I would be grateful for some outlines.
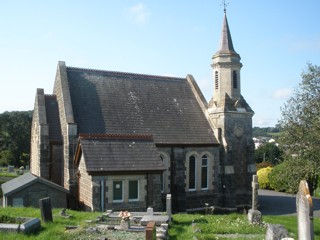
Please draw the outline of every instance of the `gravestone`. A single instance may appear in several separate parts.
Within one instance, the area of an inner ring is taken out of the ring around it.
[[[307,182],[305,180],[301,180],[299,186],[299,190],[296,197],[297,216],[298,220],[298,233],[299,239],[309,240],[313,240],[314,238],[313,221],[313,205]]]
[[[10,165],[8,165],[8,173],[13,173],[14,171],[14,166]]]
[[[275,240],[279,239],[284,240],[282,239],[288,238],[289,234],[288,235],[288,231],[283,225],[277,224],[267,224],[267,232],[266,230],[265,240]]]
[[[154,212],[153,213],[153,208],[152,207],[148,207],[147,210],[147,215],[151,215],[152,216]]]
[[[260,224],[262,219],[261,212],[257,209],[258,205],[258,177],[257,175],[253,175],[252,188],[252,208],[249,210],[248,215],[248,219],[250,223],[256,224]]]
[[[50,197],[48,197],[46,198],[40,199],[39,202],[41,213],[41,218],[43,222],[51,222],[53,221],[52,214],[51,200]]]
[[[172,211],[171,200],[171,194],[167,194],[166,199],[166,212],[169,218],[169,222],[171,222]]]

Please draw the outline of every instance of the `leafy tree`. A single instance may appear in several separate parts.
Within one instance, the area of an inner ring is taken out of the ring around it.
[[[265,143],[257,148],[255,151],[255,159],[256,163],[260,163],[264,161],[271,163],[273,165],[275,165],[281,162],[282,160],[282,156],[283,154],[281,149],[274,143]]]
[[[292,97],[287,102],[281,110],[282,112],[282,116],[279,123],[283,132],[278,140],[288,156],[289,160],[295,162],[299,161],[302,165],[301,168],[305,165],[313,169],[307,169],[312,172],[319,173],[320,159],[320,82],[320,67],[309,63],[306,70],[301,73],[302,81],[295,90]],[[309,179],[308,185],[316,186],[318,179],[317,175],[315,178]]]
[[[311,161],[305,161],[304,159],[296,158],[294,159],[289,159],[278,165],[274,167],[269,175],[268,175],[270,186],[272,189],[289,193],[297,193],[300,181],[301,180],[307,180],[311,195],[317,186],[317,181],[319,173],[315,171],[315,164]]]
[[[30,139],[31,131],[32,111],[22,111],[20,112],[16,111],[14,112],[5,112],[0,115],[0,162],[3,164],[11,164],[15,166],[19,166],[27,164],[29,160],[30,152]]]

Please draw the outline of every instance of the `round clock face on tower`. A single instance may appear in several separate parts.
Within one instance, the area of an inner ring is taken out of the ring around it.
[[[234,133],[236,137],[241,137],[243,135],[244,131],[244,127],[242,123],[240,122],[236,122],[234,128]]]

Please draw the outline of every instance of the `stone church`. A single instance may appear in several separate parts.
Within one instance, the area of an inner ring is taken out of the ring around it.
[[[136,211],[145,209],[150,206],[157,210],[164,210],[166,194],[172,194],[172,207],[175,212],[201,207],[206,203],[214,206],[240,208],[249,205],[251,201],[251,178],[255,174],[254,153],[254,144],[252,138],[252,118],[254,113],[241,94],[241,67],[240,56],[234,49],[226,15],[225,13],[222,27],[220,47],[212,58],[213,78],[214,85],[213,96],[208,104],[192,75],[180,78],[81,68],[67,66],[65,62],[58,62],[53,93],[45,94],[43,89],[37,89],[33,115],[31,147],[31,172],[60,185],[69,190],[68,207],[96,211],[103,211],[107,209]]]

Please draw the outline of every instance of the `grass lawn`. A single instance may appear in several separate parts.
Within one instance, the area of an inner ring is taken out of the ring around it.
[[[170,240],[187,240],[192,239],[195,235],[199,240],[220,239],[230,239],[227,234],[239,234],[238,238],[231,239],[248,239],[248,236],[253,237],[249,239],[264,239],[266,228],[263,226],[250,225],[247,220],[247,216],[238,214],[218,215],[180,214],[175,214],[169,229]],[[79,212],[70,210],[66,211],[73,216],[67,219],[59,216],[60,209],[53,209],[53,223],[42,223],[40,231],[28,235],[13,233],[6,233],[0,232],[0,239],[16,240],[23,239],[43,239],[47,240],[54,239],[99,239],[99,235],[92,234],[88,234],[84,231],[84,227],[95,226],[93,223],[86,223],[86,220],[93,220],[102,214],[99,212]],[[263,221],[268,223],[281,224],[285,226],[293,237],[297,240],[297,224],[296,217],[263,216]],[[0,215],[8,215],[12,217],[36,217],[41,219],[40,210],[35,208],[4,208],[0,207]],[[128,240],[141,240],[145,238],[140,235],[129,235],[125,232],[119,231],[109,233],[113,236],[108,235],[108,239],[117,240],[125,239]],[[320,240],[320,218],[314,218],[315,239]],[[81,230],[66,231],[66,226],[79,226]],[[242,234],[251,234],[246,236]]]
[[[195,235],[199,240],[220,239],[232,239],[226,234],[238,234],[239,238],[232,238],[233,239],[255,239],[263,239],[267,228],[264,226],[258,226],[249,224],[246,215],[233,214],[225,215],[206,215],[208,216],[198,215],[177,214],[173,216],[173,224],[171,224],[169,231],[170,239],[176,240],[181,239],[192,239]],[[297,219],[293,216],[263,216],[263,223],[281,224],[284,225],[289,232],[290,236],[296,239],[298,235],[297,230]],[[320,240],[320,218],[314,218],[314,224],[315,240]],[[242,234],[249,234],[246,236]]]
[[[14,178],[18,176],[16,173],[1,172],[0,173],[0,177],[3,177]]]

